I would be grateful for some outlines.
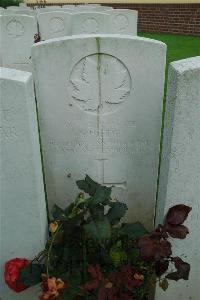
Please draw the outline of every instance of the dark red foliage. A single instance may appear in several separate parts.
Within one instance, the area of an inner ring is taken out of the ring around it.
[[[171,225],[180,225],[187,219],[188,215],[192,208],[182,204],[178,205],[177,205],[170,208],[165,218],[165,223],[167,223]]]
[[[134,276],[136,274],[134,269],[132,266],[126,265],[122,266],[118,271],[111,273],[105,278],[99,266],[95,266],[89,265],[88,268],[88,272],[91,277],[90,281],[84,284],[83,289],[89,292],[98,289],[98,300],[132,300],[131,296],[129,294],[124,292],[124,288],[130,291],[135,288],[140,287],[143,283],[143,274],[137,274],[138,278],[142,279],[135,279]]]
[[[173,260],[175,266],[177,270],[176,272],[173,272],[167,275],[166,278],[177,281],[177,280],[181,279],[188,280],[190,269],[190,265],[182,260],[180,257],[174,257]]]
[[[176,280],[183,279],[187,280],[189,275],[190,269],[190,265],[182,260],[178,257],[171,257],[172,254],[171,243],[167,240],[169,236],[175,238],[184,239],[189,232],[187,227],[182,224],[187,218],[191,208],[185,205],[181,204],[182,205],[177,205],[170,208],[165,218],[163,225],[159,225],[155,230],[148,235],[141,237],[138,241],[138,247],[140,251],[140,256],[143,260],[148,261],[155,261],[155,269],[156,275],[160,277],[162,275],[168,270],[170,260],[173,261],[177,271],[171,273],[166,276],[169,279]]]

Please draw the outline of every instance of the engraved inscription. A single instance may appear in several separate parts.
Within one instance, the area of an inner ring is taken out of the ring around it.
[[[94,18],[89,18],[85,19],[82,23],[81,29],[82,33],[94,34],[99,32],[99,25],[98,21]]]
[[[114,26],[115,30],[119,33],[121,33],[125,32],[129,25],[129,21],[127,17],[125,15],[121,14],[120,14],[116,16],[115,15],[114,22]]]
[[[50,31],[54,33],[58,33],[63,31],[64,29],[64,22],[62,18],[58,17],[54,17],[50,19],[49,24]]]
[[[0,126],[0,135],[4,136],[6,138],[16,138],[17,136],[17,134],[16,127],[12,126]]]
[[[24,31],[25,31],[23,24],[19,21],[14,19],[9,22],[8,23],[6,27],[9,37],[10,36],[14,38],[16,38],[20,37],[24,35]]]
[[[131,88],[131,78],[128,70],[124,64],[120,60],[113,56],[101,53],[103,54],[94,54],[86,57],[79,61],[74,67],[70,75],[70,86],[69,86],[71,95],[75,102],[79,107],[85,111],[95,113],[105,113],[117,110],[120,106],[129,96]]]

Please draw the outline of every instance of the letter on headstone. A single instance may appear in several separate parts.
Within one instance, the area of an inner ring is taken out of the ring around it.
[[[0,179],[1,183],[0,206],[0,250],[0,278],[0,295],[2,300],[35,300],[39,292],[39,287],[34,288],[19,294],[13,292],[4,284],[3,275],[3,271],[5,262],[16,257],[24,257],[28,259],[32,259],[36,253],[42,250],[45,244],[47,220],[42,171],[37,123],[35,102],[32,77],[31,73],[10,69],[0,68],[0,167]]]
[[[48,41],[34,46],[32,52],[39,113],[41,136],[42,140],[48,198],[51,207],[56,200],[59,205],[64,206],[75,197],[78,191],[75,184],[76,180],[84,178],[86,173],[99,182],[108,186],[114,186],[113,195],[128,204],[129,210],[127,220],[141,220],[148,228],[152,228],[155,202],[160,136],[166,47],[163,43],[142,38],[116,35],[109,35],[87,36],[81,35]]]
[[[200,258],[199,254],[200,242],[200,209],[200,186],[199,182],[200,178],[200,56],[171,63],[169,71],[168,90],[166,109],[163,146],[159,184],[157,210],[157,223],[161,222],[164,214],[171,206],[182,203],[191,206],[192,210],[186,224],[189,228],[190,233],[185,240],[173,240],[172,244],[175,256],[179,256],[184,260],[190,263],[191,269],[188,282],[181,280],[177,282],[170,281],[168,291],[165,293],[157,286],[156,300],[163,300],[173,299],[180,300],[199,300],[200,294],[199,276],[200,272]]]

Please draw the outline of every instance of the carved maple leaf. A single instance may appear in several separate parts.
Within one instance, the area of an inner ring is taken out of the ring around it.
[[[121,102],[126,99],[130,92],[130,77],[128,71],[124,65],[120,61],[113,57],[108,55],[102,54],[97,55],[92,55],[85,58],[76,66],[71,78],[71,83],[73,87],[72,97],[78,101],[82,101],[83,108],[86,110],[95,111],[99,109],[102,109],[105,104],[116,104]]]

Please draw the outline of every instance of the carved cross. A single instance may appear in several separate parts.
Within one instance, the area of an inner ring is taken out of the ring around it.
[[[119,180],[119,181],[115,182],[114,183],[111,179],[108,183],[105,179],[105,165],[106,161],[108,161],[109,160],[104,158],[102,159],[97,159],[97,160],[99,167],[98,166],[99,174],[99,180],[98,178],[99,183],[100,183],[109,187],[115,187],[123,189],[126,189],[127,183],[125,179],[124,180],[124,181]]]

